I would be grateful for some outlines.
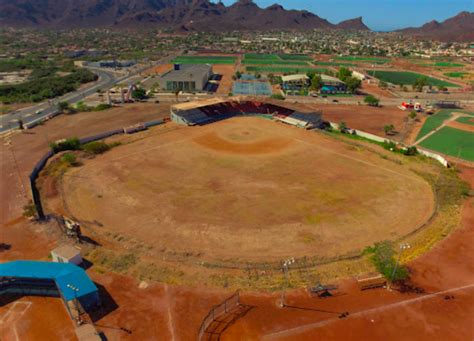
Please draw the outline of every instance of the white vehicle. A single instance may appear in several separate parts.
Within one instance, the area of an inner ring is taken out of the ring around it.
[[[44,111],[40,109],[36,111],[35,114],[37,115],[41,115],[43,112]]]

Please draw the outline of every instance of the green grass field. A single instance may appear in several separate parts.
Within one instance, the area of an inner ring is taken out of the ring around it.
[[[467,116],[457,118],[456,121],[461,123],[474,126],[474,114],[473,117],[465,117]]]
[[[463,72],[447,72],[449,73],[444,73],[445,76],[453,78],[462,78],[468,74],[469,73]]]
[[[438,67],[463,67],[464,65],[464,64],[448,62],[436,62],[435,64],[431,64]]]
[[[311,61],[312,59],[312,58],[306,55],[301,55],[283,54],[279,54],[278,57],[283,60],[304,61]]]
[[[281,66],[283,67],[273,66],[247,66],[246,69],[247,72],[271,73],[306,73],[308,72],[323,73],[328,71],[328,69],[323,68],[301,67],[287,67]]]
[[[234,64],[236,61],[236,57],[220,56],[180,56],[171,61],[173,62],[171,63],[188,64]]]
[[[365,62],[369,62],[377,64],[385,64],[391,61],[390,60],[390,59],[375,57],[369,57],[351,56],[339,56],[334,59],[348,61]]]
[[[309,66],[308,62],[302,61],[292,61],[280,60],[258,59],[244,59],[243,62],[244,65],[259,65],[280,66]]]
[[[428,117],[420,131],[417,137],[417,141],[429,133],[433,130],[441,126],[445,120],[449,119],[452,115],[453,110],[449,109],[445,109],[447,110],[442,110],[433,115]]]
[[[430,77],[417,73],[413,72],[401,71],[387,71],[367,70],[368,74],[383,81],[398,85],[412,85],[416,80],[420,78],[427,77],[429,84],[433,86],[454,87],[459,87],[458,85],[438,79]]]
[[[352,63],[338,62],[328,62],[318,61],[314,61],[313,64],[316,65],[327,66],[331,66],[342,67],[340,66],[349,67],[354,67],[358,65]]]
[[[443,128],[420,143],[421,146],[431,150],[440,152],[444,154],[470,161],[474,161],[474,133],[464,131],[449,127],[443,127]]]
[[[244,59],[252,59],[271,60],[281,60],[278,55],[274,54],[261,54],[251,53],[247,53],[244,55]]]

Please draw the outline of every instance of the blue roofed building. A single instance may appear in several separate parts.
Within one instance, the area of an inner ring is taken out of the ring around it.
[[[69,304],[72,300],[80,304],[86,310],[94,308],[100,305],[100,299],[98,289],[94,283],[83,269],[73,264],[67,263],[44,262],[38,261],[14,261],[6,263],[0,264],[0,294],[10,293],[15,294],[61,297],[69,310]]]

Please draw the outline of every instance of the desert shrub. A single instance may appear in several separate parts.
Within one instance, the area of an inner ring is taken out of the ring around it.
[[[110,104],[102,103],[100,104],[99,104],[92,110],[95,111],[101,111],[109,109],[112,107]]]
[[[75,154],[71,153],[66,153],[61,157],[61,161],[71,166],[73,166],[77,165],[77,158]]]
[[[285,100],[285,97],[283,95],[279,94],[274,94],[270,97],[273,99],[281,100]]]
[[[111,148],[108,144],[102,141],[94,141],[83,145],[82,149],[86,152],[90,154],[101,154],[107,151]]]
[[[37,212],[36,207],[33,202],[30,201],[28,204],[23,206],[23,216],[28,218],[31,217],[35,216]]]
[[[61,151],[72,150],[79,150],[80,148],[80,142],[78,138],[74,137],[75,138],[70,138],[60,142],[56,143],[57,142],[50,143],[50,147],[53,151],[53,152],[57,153]]]

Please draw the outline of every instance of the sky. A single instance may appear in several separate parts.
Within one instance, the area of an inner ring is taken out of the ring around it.
[[[434,20],[442,21],[457,14],[462,11],[474,12],[474,0],[253,0],[261,7],[267,7],[274,3],[278,3],[287,9],[306,9],[333,23],[337,23],[344,20],[362,16],[366,25],[370,27],[372,30],[385,31],[414,26],[420,26],[429,21]],[[233,4],[236,0],[222,0],[227,5]]]

